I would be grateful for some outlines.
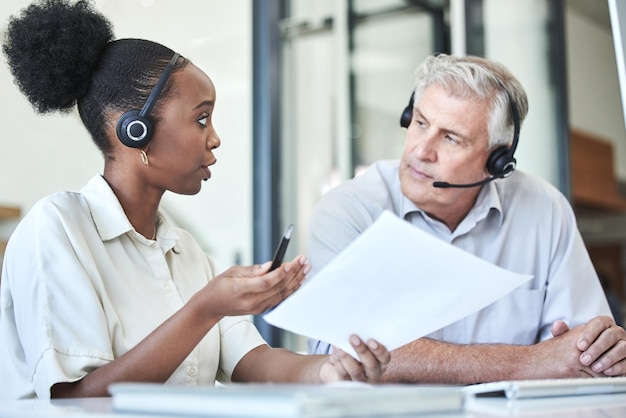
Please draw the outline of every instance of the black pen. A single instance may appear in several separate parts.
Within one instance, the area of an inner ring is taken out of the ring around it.
[[[286,230],[279,244],[273,257],[272,263],[269,271],[272,271],[279,267],[282,263],[290,240],[290,238],[294,228],[293,224],[290,224]]]

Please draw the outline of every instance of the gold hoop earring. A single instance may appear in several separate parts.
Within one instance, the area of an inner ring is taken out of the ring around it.
[[[141,150],[140,151],[140,155],[142,162],[145,166],[149,166],[149,162],[148,157],[145,151],[143,149]]]

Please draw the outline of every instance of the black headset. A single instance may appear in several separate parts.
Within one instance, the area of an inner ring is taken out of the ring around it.
[[[141,110],[130,110],[122,114],[118,120],[116,126],[116,132],[118,137],[123,144],[129,147],[136,148],[142,148],[148,144],[154,133],[154,124],[150,117],[150,113],[161,93],[170,75],[179,56],[176,52],[166,67],[149,96],[145,104]]]
[[[486,163],[486,169],[491,176],[488,180],[507,177],[512,174],[516,167],[516,161],[514,154],[518,144],[520,129],[520,117],[518,108],[511,94],[500,79],[497,80],[507,95],[511,111],[514,121],[514,131],[511,146],[501,146],[492,151]],[[409,103],[402,113],[400,119],[400,123],[401,127],[408,128],[413,117],[414,97],[414,91],[410,97]]]

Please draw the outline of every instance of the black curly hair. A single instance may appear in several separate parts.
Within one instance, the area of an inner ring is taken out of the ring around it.
[[[23,9],[19,16],[12,16],[9,21],[2,47],[16,84],[38,113],[62,112],[69,113],[76,104],[81,118],[97,147],[106,155],[112,148],[106,135],[107,123],[116,123],[109,118],[111,112],[124,112],[131,109],[141,109],[162,72],[175,52],[159,43],[141,39],[114,39],[112,24],[87,1],[81,0],[73,3],[69,0],[41,0]],[[175,72],[187,64],[187,60],[180,57],[174,68]],[[169,82],[161,94],[161,101],[168,97],[171,86]],[[153,120],[158,123],[158,102],[151,114]]]

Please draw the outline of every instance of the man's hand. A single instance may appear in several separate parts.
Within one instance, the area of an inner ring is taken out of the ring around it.
[[[576,349],[580,352],[579,361],[581,365],[589,368],[593,375],[618,376],[626,374],[626,331],[622,328],[616,325],[612,318],[606,316],[595,317],[585,325],[573,328],[579,332],[576,341]],[[556,321],[552,327],[552,333],[554,337],[559,337],[571,331],[564,321]]]
[[[530,357],[534,366],[539,370],[544,370],[538,376],[532,378],[566,378],[589,377],[599,377],[603,375],[594,372],[588,365],[584,365],[580,362],[581,350],[578,349],[577,344],[586,325],[580,325],[574,328],[570,329],[564,321],[555,321],[552,326],[552,338],[531,346],[532,353]]]
[[[626,331],[621,327],[617,326],[613,319],[607,316],[601,316],[594,318],[585,325],[576,344],[578,349],[582,352],[580,359],[581,364],[585,366],[590,366],[591,370],[597,373],[602,373],[607,376],[618,376],[626,374]]]

